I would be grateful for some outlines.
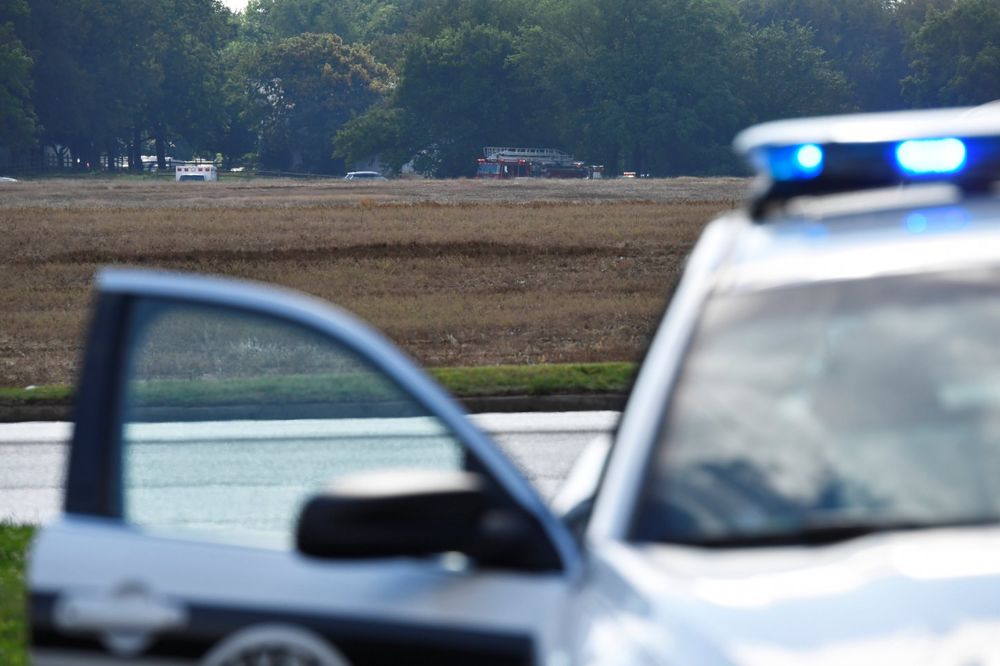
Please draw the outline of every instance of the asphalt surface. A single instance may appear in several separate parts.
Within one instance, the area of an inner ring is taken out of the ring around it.
[[[295,452],[303,462],[316,460],[309,452],[318,446],[329,446],[326,435],[312,427],[303,429],[301,423],[289,434],[282,425],[271,422],[263,429],[257,424],[243,429],[235,439],[229,424],[225,434],[200,432],[197,447],[189,446],[194,440],[158,426],[143,426],[140,434],[150,445],[133,462],[135,478],[146,476],[160,486],[148,497],[150,506],[176,506],[177,498],[194,498],[200,491],[171,486],[171,474],[182,473],[189,484],[192,469],[199,469],[201,491],[208,492],[216,485],[228,494],[246,493],[260,500],[260,487],[249,482],[225,479],[225,465],[217,462],[231,458],[237,450],[242,460],[255,460],[259,469],[249,474],[266,480],[270,491],[280,498],[292,492],[292,486],[326,471],[296,465]],[[613,429],[619,413],[613,411],[477,414],[470,417],[496,441],[546,497],[552,497],[581,450],[594,438]],[[71,424],[64,422],[0,424],[0,520],[43,525],[59,513]],[[371,457],[373,432],[359,430],[348,435],[338,434],[338,465]],[[450,455],[435,433],[417,433],[424,440],[411,451],[416,464],[433,464],[435,456]],[[282,433],[281,456],[276,455],[268,431]],[[413,432],[398,433],[398,440],[413,448]],[[183,439],[183,452],[174,444]]]

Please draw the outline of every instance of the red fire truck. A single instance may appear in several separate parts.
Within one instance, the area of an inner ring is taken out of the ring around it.
[[[478,158],[477,178],[490,179],[503,179],[532,177],[551,178],[600,178],[604,167],[586,165],[573,159],[570,155],[557,149],[545,148],[484,147],[482,157]]]

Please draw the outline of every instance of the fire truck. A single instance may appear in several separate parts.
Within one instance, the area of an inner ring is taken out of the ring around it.
[[[561,150],[550,148],[484,147],[483,157],[479,157],[476,178],[489,179],[503,179],[536,177],[545,178],[600,178],[603,173],[603,166],[587,166]]]

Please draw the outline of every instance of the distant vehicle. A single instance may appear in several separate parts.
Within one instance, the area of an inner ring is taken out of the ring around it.
[[[140,158],[143,170],[150,172],[156,172],[160,171],[158,160],[158,157],[154,155],[142,155]],[[174,169],[174,160],[172,156],[166,155],[164,161],[164,170],[167,171]]]
[[[0,177],[0,182],[18,182],[18,180],[14,178],[8,177]]]
[[[356,171],[352,172],[348,172],[344,179],[345,181],[362,180],[373,180],[384,181],[388,179],[380,173],[376,171]]]
[[[196,164],[194,165],[177,165],[175,173],[175,181],[218,181],[218,175],[216,166],[209,164]]]
[[[600,178],[604,170],[603,166],[588,166],[563,151],[552,148],[483,147],[483,157],[477,159],[477,171],[476,178],[483,179],[540,178]]]

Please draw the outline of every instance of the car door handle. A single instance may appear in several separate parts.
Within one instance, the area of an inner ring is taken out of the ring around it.
[[[125,632],[157,633],[186,626],[189,615],[182,605],[156,597],[141,589],[131,588],[106,595],[70,595],[59,600],[54,610],[54,622],[62,629],[72,631]]]

